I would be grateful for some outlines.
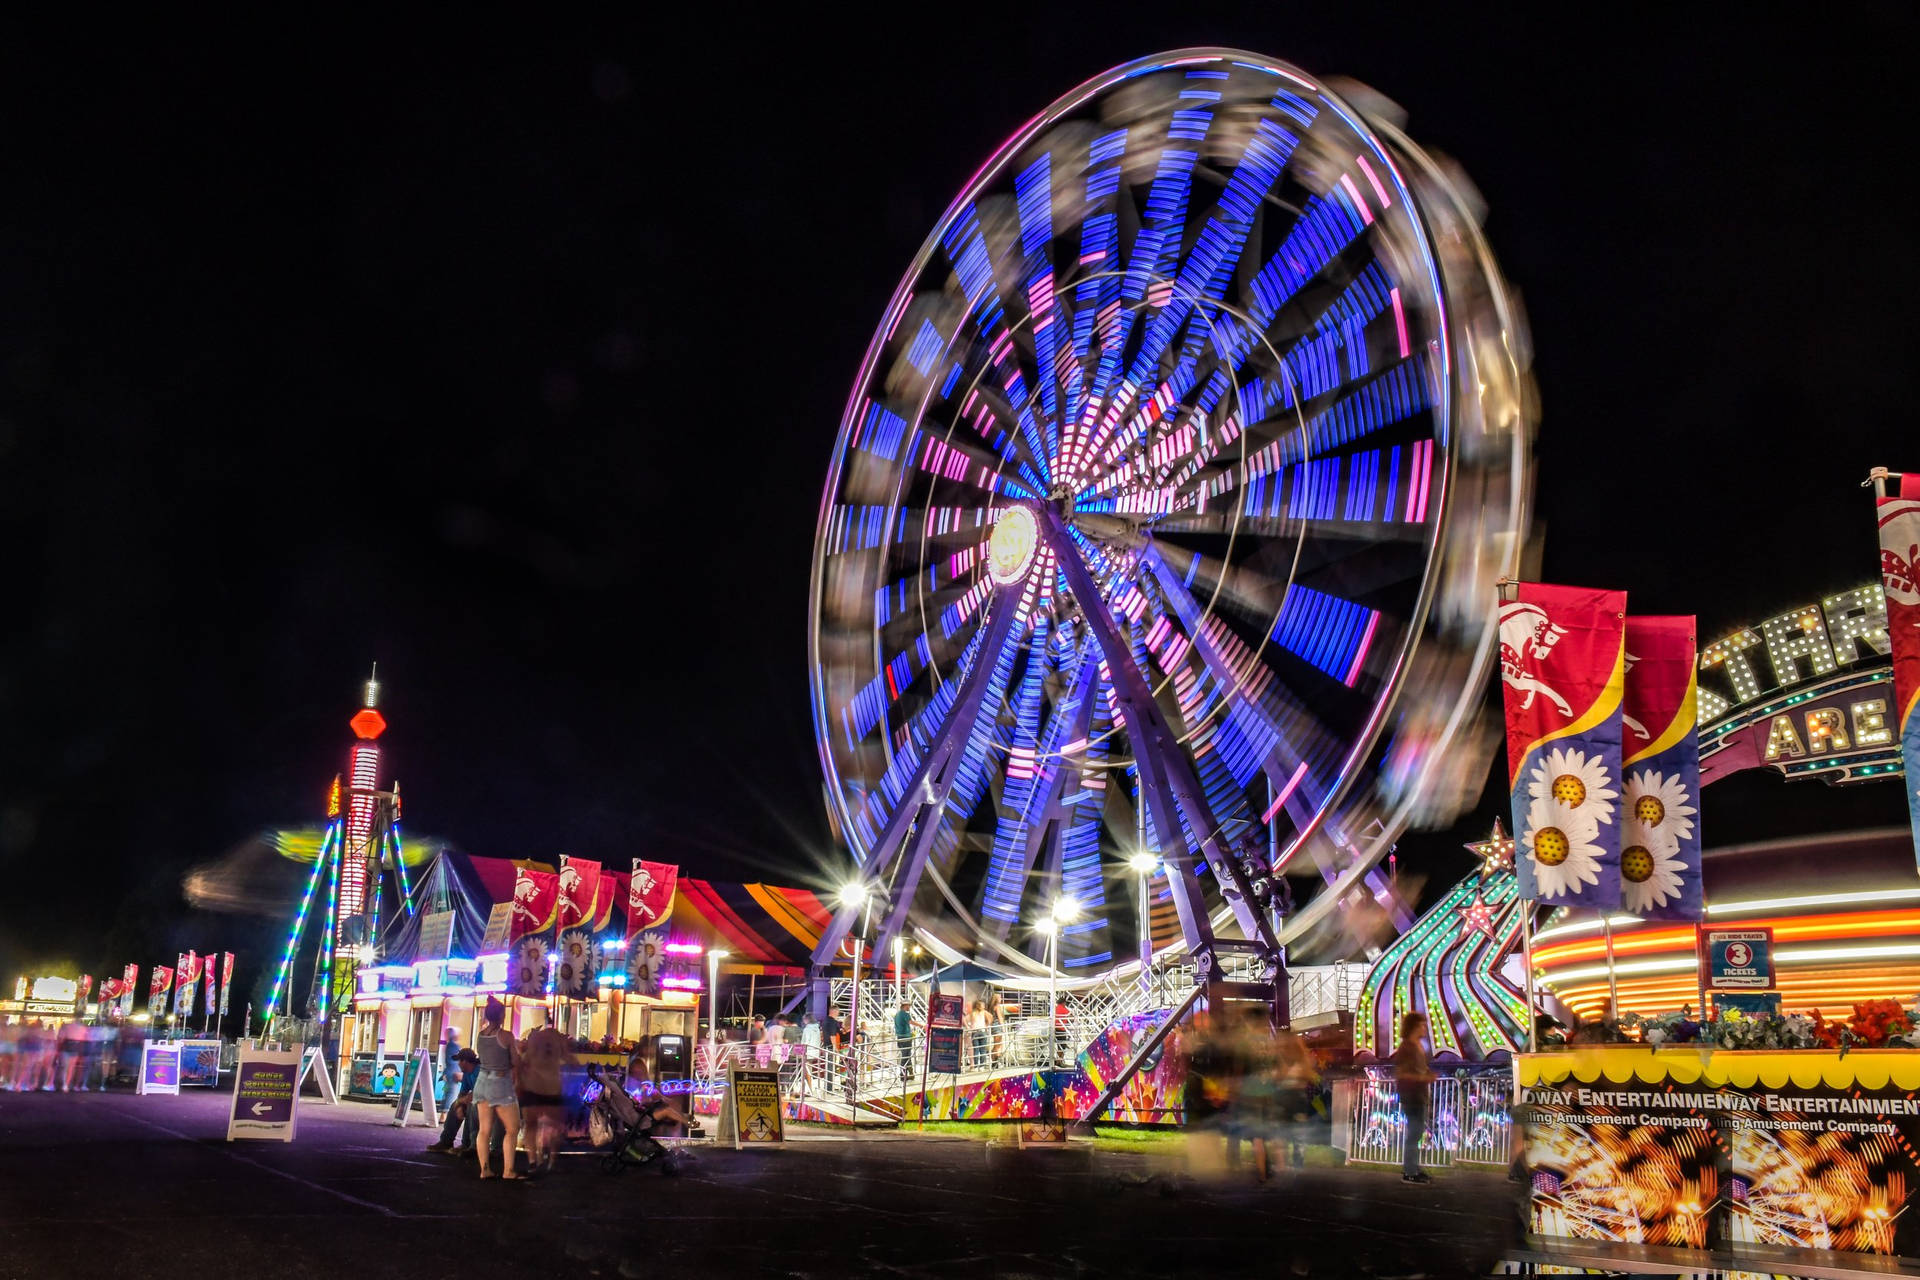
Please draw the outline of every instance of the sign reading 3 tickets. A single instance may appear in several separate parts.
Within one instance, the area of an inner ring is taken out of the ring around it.
[[[1701,928],[1699,936],[1699,952],[1703,985],[1709,990],[1773,990],[1776,986],[1773,964],[1772,929],[1763,927],[1736,929]]]

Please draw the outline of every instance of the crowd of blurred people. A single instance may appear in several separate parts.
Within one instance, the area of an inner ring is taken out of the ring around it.
[[[1274,1168],[1296,1166],[1303,1161],[1309,1129],[1318,1114],[1321,1073],[1310,1051],[1295,1032],[1274,1029],[1266,1007],[1258,1006],[1197,1013],[1185,1037],[1189,1066],[1186,1099],[1188,1126],[1204,1142],[1224,1142],[1226,1165],[1237,1165],[1240,1142],[1250,1144],[1255,1180],[1266,1183]]]
[[[15,1092],[79,1092],[104,1090],[120,1069],[122,1029],[107,1023],[88,1024],[76,1018],[61,1022],[31,1018],[21,1022],[0,1025],[0,1090]],[[140,1032],[133,1030],[136,1047]]]

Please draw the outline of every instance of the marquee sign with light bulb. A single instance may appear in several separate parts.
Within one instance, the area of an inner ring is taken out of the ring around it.
[[[1899,746],[1892,731],[1893,695],[1885,595],[1878,583],[1825,597],[1727,635],[1700,648],[1698,689],[1702,784],[1750,768],[1772,768],[1791,778],[1817,778],[1830,783],[1876,781],[1902,773]]]

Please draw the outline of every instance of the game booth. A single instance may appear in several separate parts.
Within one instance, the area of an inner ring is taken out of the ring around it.
[[[609,892],[591,917],[595,948],[591,998],[516,996],[506,929],[518,868],[550,869],[528,861],[487,858],[442,851],[415,889],[420,911],[388,939],[384,959],[351,967],[351,996],[341,1002],[341,1094],[370,1100],[397,1097],[410,1053],[425,1048],[442,1067],[450,1044],[472,1045],[488,997],[498,997],[508,1009],[508,1029],[518,1037],[550,1018],[567,1037],[604,1048],[577,1052],[583,1061],[625,1070],[635,1051],[643,1054],[656,1078],[691,1078],[694,1050],[702,1023],[709,974],[796,985],[825,909],[807,891],[762,885],[730,884],[680,877],[662,928],[632,939],[647,955],[629,957],[624,905]],[[709,949],[725,951],[725,959],[709,965]]]
[[[1702,849],[1699,920],[1646,919],[1626,911],[1547,911],[1526,938],[1512,840],[1500,827],[1469,847],[1483,863],[1386,948],[1369,972],[1356,1017],[1355,1043],[1363,1063],[1390,1052],[1401,1014],[1427,1012],[1437,1072],[1422,1163],[1503,1166],[1524,1151],[1530,1233],[1545,1252],[1570,1265],[1606,1266],[1627,1256],[1688,1270],[1712,1263],[1786,1275],[1821,1266],[1836,1274],[1920,1254],[1912,1197],[1920,1190],[1920,877],[1909,827],[1846,829]],[[1873,585],[1823,598],[1702,647],[1698,661],[1701,783],[1752,770],[1841,786],[1901,778],[1883,589]],[[1336,1142],[1355,1163],[1399,1164],[1405,1123],[1389,1069],[1371,1066],[1335,1093]],[[1528,949],[1535,1007],[1552,1029],[1528,1052]],[[1822,793],[1795,791],[1803,811],[1821,812]]]

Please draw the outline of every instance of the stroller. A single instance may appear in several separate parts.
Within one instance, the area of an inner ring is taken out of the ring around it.
[[[651,1136],[655,1121],[652,1110],[641,1106],[629,1095],[616,1075],[597,1065],[590,1065],[588,1074],[601,1088],[591,1104],[588,1119],[589,1137],[595,1147],[605,1149],[601,1167],[605,1173],[618,1174],[630,1166],[639,1167],[657,1162],[663,1176],[676,1176],[688,1157],[679,1151],[670,1149]]]

